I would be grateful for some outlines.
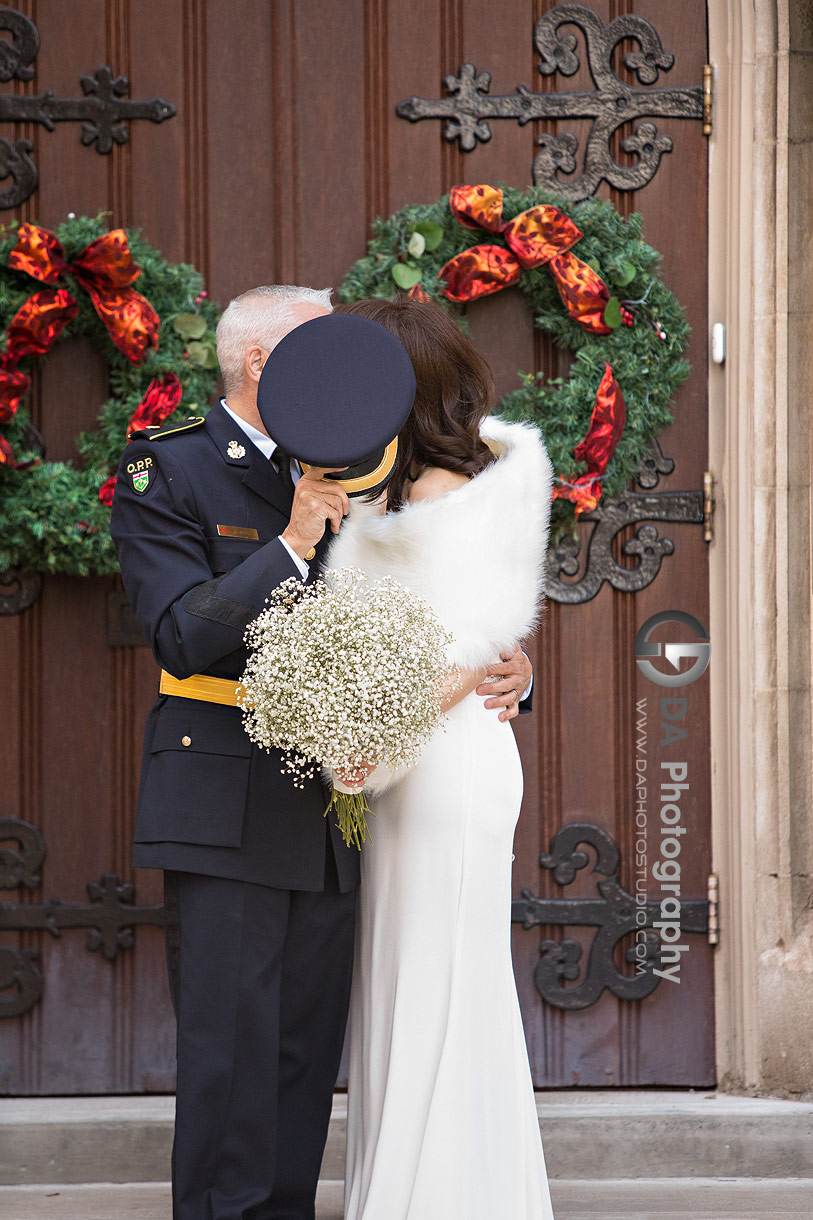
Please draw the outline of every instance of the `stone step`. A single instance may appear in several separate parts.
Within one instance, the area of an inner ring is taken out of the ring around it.
[[[813,1182],[809,1179],[686,1179],[660,1178],[639,1180],[551,1181],[551,1197],[556,1220],[809,1220],[813,1210]],[[166,1220],[170,1211],[171,1199],[169,1183],[100,1184],[0,1187],[0,1214],[6,1220],[118,1220]],[[316,1220],[343,1220],[343,1182],[321,1181],[317,1197]]]
[[[687,1091],[538,1092],[537,1106],[550,1179],[733,1178],[813,1179],[813,1103]],[[167,1096],[135,1097],[0,1099],[0,1184],[5,1186],[44,1183],[134,1183],[167,1180],[175,1099]],[[346,1095],[336,1094],[322,1173],[323,1180],[342,1180],[346,1124]]]

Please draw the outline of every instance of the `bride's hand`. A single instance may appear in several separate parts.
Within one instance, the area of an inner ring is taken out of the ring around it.
[[[341,782],[346,785],[361,790],[369,777],[376,768],[376,764],[366,762],[363,759],[355,769],[334,768],[334,773]]]

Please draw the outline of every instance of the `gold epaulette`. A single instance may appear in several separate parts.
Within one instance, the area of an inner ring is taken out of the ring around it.
[[[153,441],[162,440],[170,436],[195,430],[205,423],[205,417],[190,417],[185,420],[175,422],[162,426],[147,426],[143,431],[148,434],[148,440]]]

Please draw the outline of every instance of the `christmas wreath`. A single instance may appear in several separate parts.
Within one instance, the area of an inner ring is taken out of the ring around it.
[[[215,310],[194,267],[168,262],[135,231],[107,230],[102,218],[71,217],[53,233],[32,224],[0,226],[0,450],[0,572],[10,568],[75,575],[112,574],[118,567],[108,531],[116,468],[128,435],[136,428],[206,411],[216,385]],[[504,418],[534,421],[542,431],[557,475],[551,522],[554,539],[607,496],[622,491],[635,476],[654,436],[672,420],[669,401],[690,370],[683,356],[689,329],[678,301],[659,278],[659,254],[643,240],[640,216],[623,219],[611,204],[593,199],[575,205],[537,189],[519,190],[478,185],[460,187],[429,205],[410,204],[387,220],[378,219],[366,255],[352,266],[338,294],[343,301],[407,291],[435,299],[454,312],[465,329],[464,303],[516,285],[526,296],[537,325],[574,354],[568,378],[546,379],[543,373],[521,374],[520,386],[503,398],[498,411]],[[98,428],[77,437],[78,462],[47,462],[25,405],[32,368],[57,343],[80,333],[91,338],[109,363],[111,395],[101,407]]]
[[[218,313],[207,297],[200,274],[192,266],[169,263],[134,231],[107,231],[102,217],[71,217],[54,233],[33,224],[0,226],[0,333],[4,336],[0,353],[0,572],[12,567],[42,572],[76,575],[107,574],[119,570],[108,531],[116,468],[129,433],[137,428],[165,422],[180,410],[182,417],[207,408],[216,384],[217,366],[214,331]],[[110,397],[101,405],[98,429],[76,437],[77,461],[47,462],[42,450],[47,443],[32,426],[25,403],[35,362],[44,359],[55,344],[86,334],[103,354],[110,371]]]
[[[643,240],[640,215],[624,219],[611,204],[594,198],[575,205],[536,188],[525,190],[476,185],[457,187],[430,205],[409,204],[387,220],[377,219],[366,256],[354,263],[338,292],[342,301],[391,296],[395,288],[433,299],[455,312],[465,329],[464,303],[516,285],[526,297],[537,326],[574,353],[568,378],[545,378],[543,373],[520,373],[521,385],[503,398],[497,410],[504,419],[533,421],[543,433],[556,476],[550,526],[553,539],[574,530],[574,520],[596,508],[602,496],[621,492],[634,477],[656,434],[672,421],[669,401],[690,370],[683,356],[689,331],[682,308],[659,276],[660,254]]]

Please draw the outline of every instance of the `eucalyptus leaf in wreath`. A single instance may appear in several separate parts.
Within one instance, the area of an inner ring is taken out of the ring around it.
[[[185,312],[178,315],[172,324],[175,331],[184,338],[195,340],[199,339],[207,332],[207,319],[201,314]]]
[[[197,341],[190,341],[187,346],[187,350],[189,358],[193,362],[203,368],[213,370],[218,367],[216,349],[210,344]]]
[[[604,321],[608,327],[614,329],[620,326],[622,322],[621,306],[617,297],[611,297],[607,304],[603,315]]]
[[[391,267],[391,275],[397,286],[406,291],[421,282],[422,277],[422,273],[420,269],[414,266],[408,264],[397,262]]]
[[[442,226],[432,221],[420,221],[414,225],[414,231],[423,236],[425,243],[425,249],[430,252],[436,250],[443,240],[444,231]]]

